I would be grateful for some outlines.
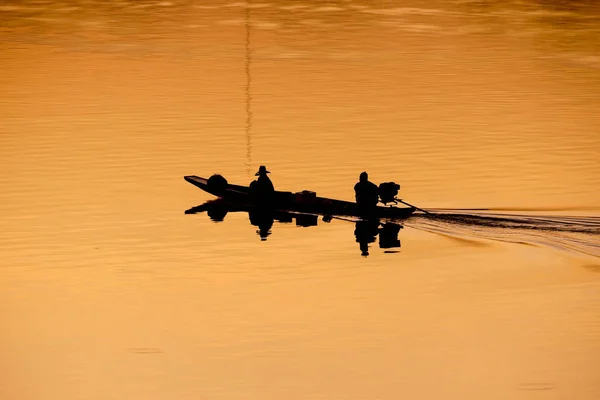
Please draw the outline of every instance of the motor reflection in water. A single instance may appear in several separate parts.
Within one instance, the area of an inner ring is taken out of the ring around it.
[[[257,227],[256,232],[262,241],[266,241],[271,232],[274,222],[289,223],[295,222],[297,226],[306,227],[318,226],[319,215],[296,213],[265,208],[259,208],[239,203],[229,202],[218,199],[209,201],[198,206],[186,210],[184,214],[194,214],[206,212],[212,221],[221,222],[229,212],[244,212],[248,213],[250,225]],[[366,257],[369,253],[369,245],[375,242],[379,236],[378,246],[387,253],[395,253],[401,245],[398,235],[403,226],[392,222],[383,222],[378,219],[356,220],[346,219],[327,215],[322,217],[323,222],[329,223],[333,218],[342,219],[355,224],[354,234],[362,255]]]

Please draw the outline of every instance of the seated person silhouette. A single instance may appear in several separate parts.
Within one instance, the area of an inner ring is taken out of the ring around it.
[[[374,184],[368,180],[368,176],[367,172],[362,172],[359,177],[359,181],[354,187],[355,193],[355,197],[357,205],[359,212],[364,213],[368,213],[374,210],[379,200],[378,191],[378,187]]]
[[[259,177],[250,184],[250,192],[257,200],[261,201],[270,200],[272,197],[275,191],[273,184],[267,175],[269,172],[265,166],[260,166],[258,172],[254,175]]]

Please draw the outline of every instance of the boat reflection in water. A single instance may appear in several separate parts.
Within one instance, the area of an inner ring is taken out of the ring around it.
[[[274,222],[285,223],[291,223],[295,221],[296,226],[307,227],[318,226],[318,215],[291,212],[253,207],[244,204],[225,201],[218,199],[209,201],[198,206],[186,210],[184,214],[194,214],[206,212],[212,221],[221,222],[229,212],[244,212],[248,213],[250,224],[258,228],[256,232],[264,242],[270,234]],[[397,234],[402,229],[402,225],[390,222],[382,222],[378,219],[358,220],[343,219],[355,223],[354,233],[362,255],[366,257],[369,253],[369,244],[374,243],[379,235],[379,247],[387,253],[398,252],[393,250],[399,248],[401,244]],[[323,215],[322,220],[327,223],[335,217]]]

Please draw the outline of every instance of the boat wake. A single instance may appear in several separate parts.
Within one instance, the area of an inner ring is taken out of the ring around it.
[[[500,210],[474,210],[434,209],[427,215],[415,215],[405,221],[405,226],[434,233],[465,239],[474,238],[549,247],[560,250],[596,257],[600,257],[600,216],[537,215],[532,213],[510,213]]]

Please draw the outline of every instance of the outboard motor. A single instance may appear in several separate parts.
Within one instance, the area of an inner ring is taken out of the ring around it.
[[[378,190],[380,201],[385,204],[390,203],[397,203],[396,197],[399,193],[400,185],[393,182],[385,182],[380,184]]]

